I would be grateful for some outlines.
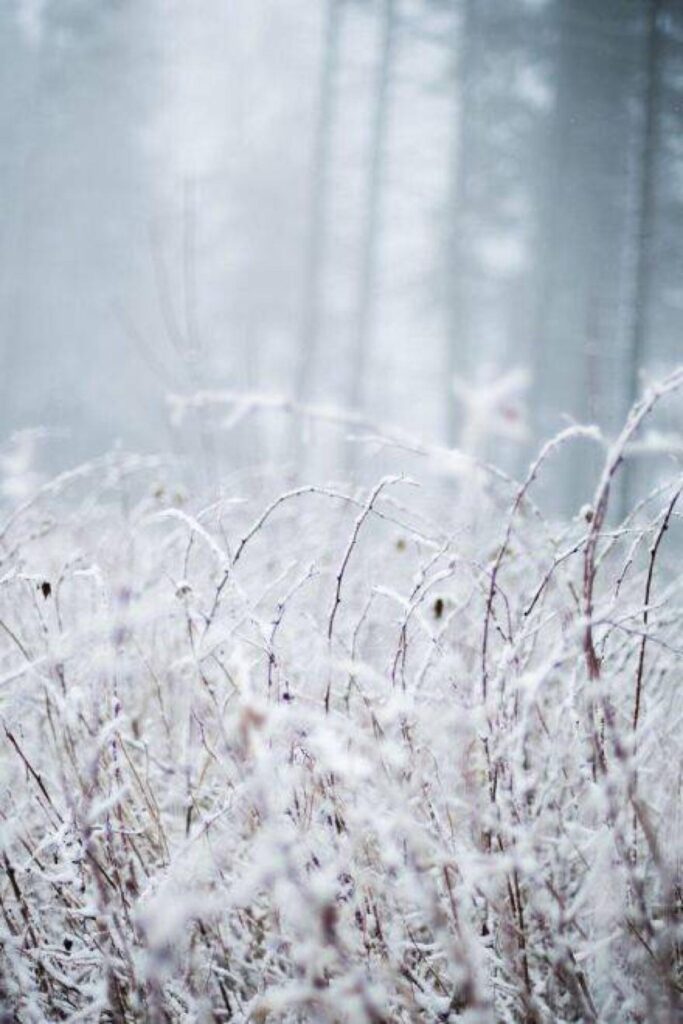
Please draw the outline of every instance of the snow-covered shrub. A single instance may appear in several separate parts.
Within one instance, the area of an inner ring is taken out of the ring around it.
[[[668,1022],[680,1021],[681,1003],[681,582],[675,563],[679,476],[665,482],[620,524],[610,514],[609,494],[625,447],[658,395],[680,383],[680,375],[646,397],[607,456],[593,503],[563,525],[546,522],[534,502],[534,484],[560,444],[596,442],[596,433],[571,429],[546,447],[522,483],[444,452],[426,451],[421,480],[384,476],[364,490],[241,481],[211,504],[174,494],[165,466],[119,454],[52,481],[5,519],[0,534],[0,709],[2,736],[0,811],[0,1000],[6,1021],[465,1022]],[[447,485],[428,471],[451,458],[461,477]]]

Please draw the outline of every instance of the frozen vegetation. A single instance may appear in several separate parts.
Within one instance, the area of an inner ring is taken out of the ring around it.
[[[672,475],[620,522],[609,506],[623,451],[640,434],[652,405],[683,382],[683,370],[644,397],[617,443],[608,446],[596,431],[570,428],[544,448],[525,480],[516,482],[489,466],[397,436],[383,436],[383,447],[418,450],[416,479],[386,475],[363,489],[291,484],[275,475],[233,478],[213,503],[176,491],[168,464],[119,453],[46,483],[4,517],[2,528],[0,711],[2,731],[0,981],[2,1021],[298,1022],[632,1022],[673,1024],[681,1019],[681,579],[675,570],[681,477]],[[597,446],[605,456],[593,503],[562,524],[547,521],[535,503],[535,487],[561,445]],[[356,424],[357,442],[380,443],[367,424]]]
[[[584,1024],[682,1024],[683,524],[683,0],[0,0],[0,1024]]]

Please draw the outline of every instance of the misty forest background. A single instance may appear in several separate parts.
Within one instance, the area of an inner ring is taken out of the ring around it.
[[[1,0],[0,7],[0,423],[5,493],[21,491],[29,467],[52,470],[121,443],[131,449],[171,447],[187,458],[198,440],[174,429],[166,396],[218,389],[292,396],[302,403],[331,403],[436,440],[460,444],[515,470],[527,461],[534,444],[572,418],[616,432],[645,379],[664,375],[683,355],[683,2],[664,0],[252,0],[248,3],[106,0]],[[277,415],[246,420],[226,435],[209,407],[202,424],[204,471],[283,459],[342,460],[343,434],[312,428],[293,446]],[[548,501],[559,510],[577,507],[596,470],[585,450],[559,457]],[[657,422],[663,455],[632,455],[624,479],[632,492],[675,451],[680,404]],[[477,394],[495,413],[479,432],[462,430]]]

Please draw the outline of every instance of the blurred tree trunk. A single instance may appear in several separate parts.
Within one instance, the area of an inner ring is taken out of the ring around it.
[[[536,157],[540,134],[550,107],[544,9],[518,4],[502,5],[495,0],[462,0],[454,40],[458,94],[458,123],[452,142],[450,194],[448,200],[445,306],[447,321],[446,397],[448,404],[448,438],[454,444],[460,431],[462,415],[451,394],[452,378],[460,377],[484,388],[526,363],[528,356],[534,270],[530,258],[533,240],[533,184],[538,173]],[[500,436],[496,441],[497,458],[518,458],[517,442]]]
[[[659,21],[661,7],[660,0],[646,0],[644,14],[643,60],[641,122],[638,141],[636,195],[636,204],[631,244],[633,264],[633,302],[629,335],[627,398],[628,409],[636,401],[640,388],[640,374],[645,361],[651,297],[652,253],[655,213],[655,201],[659,143],[659,132],[661,37]],[[629,508],[636,485],[636,466],[630,461],[626,467],[623,495],[624,512]]]
[[[332,145],[335,123],[337,82],[340,59],[340,29],[342,0],[327,0],[325,19],[324,37],[315,132],[308,230],[303,281],[303,312],[299,356],[295,386],[296,396],[302,403],[310,399],[314,385],[323,310],[324,273],[328,242],[328,191]]]
[[[477,53],[475,43],[475,0],[464,0],[460,16],[455,22],[453,47],[458,101],[458,128],[452,133],[450,192],[447,200],[448,222],[446,242],[445,293],[447,325],[446,330],[446,363],[445,388],[447,439],[449,444],[455,444],[458,436],[459,419],[452,388],[454,378],[469,370],[466,346],[467,332],[465,302],[466,298],[467,251],[468,163],[473,158],[475,121],[473,95]]]
[[[608,431],[616,430],[621,422],[628,371],[624,355],[626,329],[620,314],[623,294],[631,289],[623,255],[627,237],[632,106],[640,63],[640,4],[628,0],[577,0],[572,4],[557,3],[547,12],[556,54],[556,100],[542,165],[537,268],[537,306],[534,353],[537,434],[544,437],[560,428],[567,416],[582,421],[597,421]],[[556,479],[549,498],[556,511],[569,512],[591,496],[599,454],[578,444],[556,459]]]
[[[158,49],[155,11],[146,6],[51,4],[41,20],[42,5],[37,4],[31,32],[12,5],[0,5],[0,194],[0,347],[3,351],[0,431],[39,424],[52,430],[51,451],[64,452],[71,462],[100,450],[118,435],[129,441],[158,438],[166,420],[163,398],[153,376],[133,354],[133,370],[121,356],[121,324],[112,307],[125,295],[127,305],[146,301],[146,226],[156,186],[145,139],[154,119]]]
[[[389,118],[391,69],[395,43],[395,0],[383,0],[380,51],[375,84],[373,113],[360,261],[359,293],[352,345],[348,402],[351,410],[363,407],[368,350],[372,340],[373,318],[376,302],[379,247],[381,232],[381,205],[386,159],[386,142]]]

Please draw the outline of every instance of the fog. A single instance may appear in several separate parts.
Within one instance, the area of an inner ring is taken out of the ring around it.
[[[0,9],[0,312],[2,383],[0,419],[6,461],[63,467],[118,445],[141,451],[175,450],[189,461],[202,434],[208,471],[278,458],[299,466],[359,468],[341,436],[288,427],[272,415],[226,432],[210,410],[185,430],[173,425],[168,396],[226,391],[345,409],[440,443],[455,444],[519,470],[541,440],[571,421],[596,423],[609,435],[617,430],[643,385],[681,362],[683,238],[683,6],[675,0],[443,0],[210,0],[206,2],[3,0]],[[573,507],[585,489],[592,458],[582,451],[560,463],[553,502]],[[625,476],[632,489],[664,461],[632,455]],[[665,459],[675,452],[676,406],[659,427],[667,432]]]
[[[683,1020],[683,858],[681,686],[683,665],[683,0],[0,0],[0,1024],[94,1021],[122,1024],[680,1024]]]

